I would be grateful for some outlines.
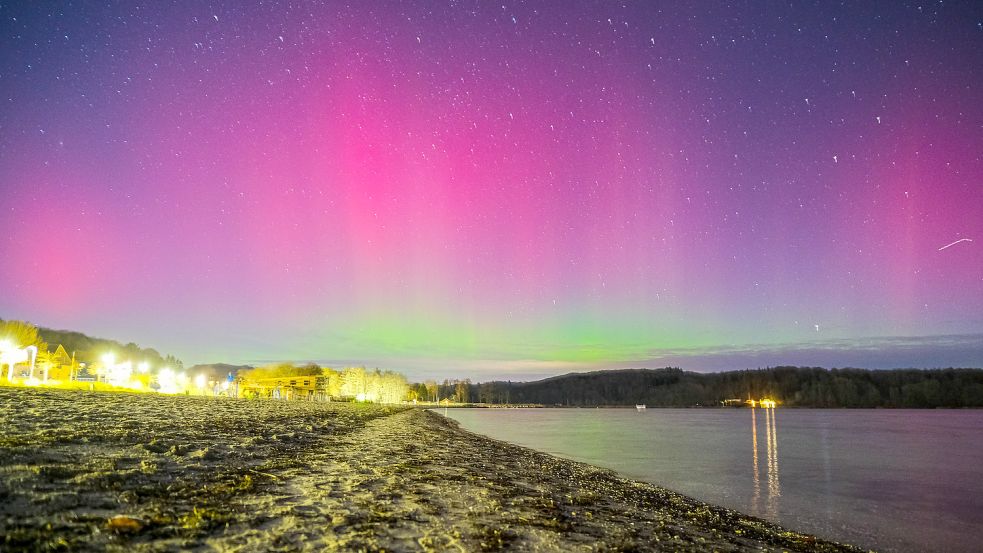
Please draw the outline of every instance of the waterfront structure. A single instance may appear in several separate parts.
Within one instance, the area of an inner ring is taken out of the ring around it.
[[[239,392],[242,397],[252,397],[273,398],[291,400],[330,401],[331,397],[327,392],[328,380],[327,376],[313,375],[305,375],[301,376],[290,376],[249,379],[240,379]]]

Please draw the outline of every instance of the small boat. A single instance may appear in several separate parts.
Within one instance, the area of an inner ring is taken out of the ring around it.
[[[646,409],[646,405],[644,404],[635,404],[636,410],[641,411]]]

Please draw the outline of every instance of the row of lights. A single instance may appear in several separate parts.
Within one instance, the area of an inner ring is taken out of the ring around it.
[[[114,353],[106,353],[101,359],[107,374],[107,381],[114,386],[127,387],[143,387],[134,383],[132,379],[132,362],[128,361],[121,363],[117,363]],[[177,373],[172,368],[164,366],[156,373],[159,393],[176,394],[189,388],[189,379],[185,372]],[[204,389],[208,383],[206,374],[198,374],[193,381],[195,388]],[[137,365],[137,372],[141,374],[149,374],[151,369],[150,363],[140,361]]]
[[[44,374],[44,380],[38,380],[34,375],[37,353],[37,349],[34,345],[21,348],[8,339],[0,340],[0,370],[6,365],[7,371],[5,376],[8,381],[13,381],[15,377],[14,372],[15,365],[25,362],[30,358],[31,374],[24,382],[30,385],[56,385],[60,382],[48,379],[47,369]],[[139,390],[144,388],[142,382],[133,380],[133,362],[128,360],[117,364],[115,353],[109,352],[101,357],[106,382],[114,386]],[[189,377],[183,372],[177,373],[169,367],[164,366],[157,372],[158,392],[172,394],[179,393],[189,388]],[[204,389],[208,383],[206,374],[199,374],[192,382],[197,389]],[[136,364],[137,373],[147,375],[152,371],[149,362],[144,361]],[[84,362],[79,365],[85,367]]]
[[[777,405],[777,401],[767,398],[763,398],[765,399],[757,400],[749,399],[748,402],[752,408],[758,406],[765,409],[774,409]]]

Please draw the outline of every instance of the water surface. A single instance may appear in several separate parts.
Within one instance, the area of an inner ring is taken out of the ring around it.
[[[826,538],[885,551],[979,551],[983,524],[983,411],[776,409],[503,409],[439,409],[472,431],[564,457],[616,470],[622,474]]]

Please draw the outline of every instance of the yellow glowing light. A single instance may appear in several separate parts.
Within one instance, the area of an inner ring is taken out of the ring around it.
[[[206,379],[206,375],[204,374],[199,374],[195,379],[195,383],[196,387],[201,389],[205,388],[207,382]]]
[[[139,372],[145,374],[149,371],[149,363],[145,362],[140,362],[137,367]]]
[[[107,368],[107,381],[114,386],[126,387],[130,387],[130,379],[132,375],[132,363],[128,361],[120,364],[110,364]]]
[[[11,351],[9,350],[18,349],[9,339],[0,340],[0,352]]]
[[[771,399],[765,398],[759,401],[761,407],[767,409],[771,409],[776,408],[777,402]]]
[[[116,364],[115,363],[115,355],[112,353],[105,353],[101,358],[102,362],[106,365],[108,366]]]
[[[24,381],[24,384],[28,386],[33,386],[31,387],[39,386],[41,385],[41,381],[35,377],[32,376]]]
[[[157,377],[159,386],[159,390],[161,393],[172,394],[178,393],[179,388],[174,371],[167,367],[163,367],[159,372]]]

